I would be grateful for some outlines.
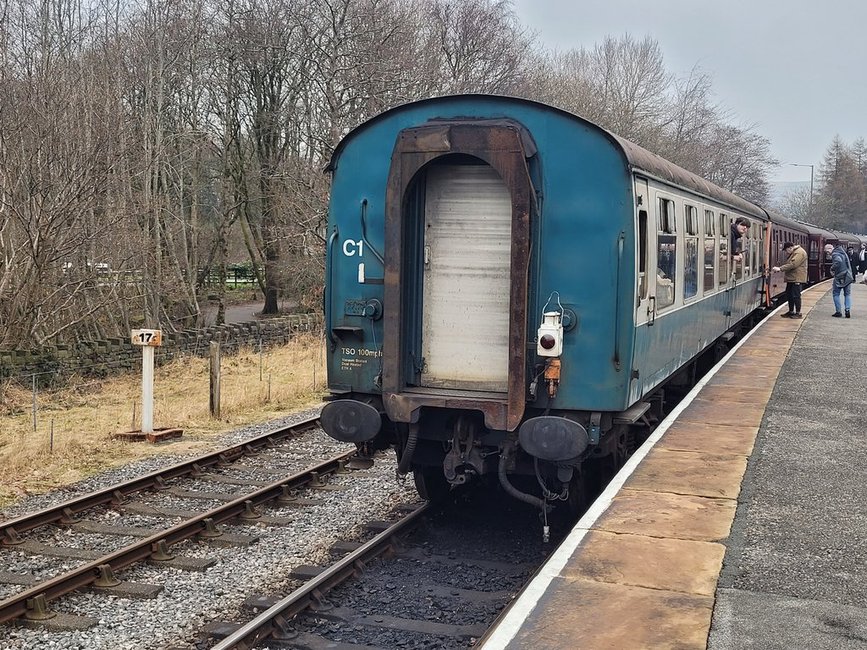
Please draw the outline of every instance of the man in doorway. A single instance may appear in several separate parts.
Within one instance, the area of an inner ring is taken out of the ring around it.
[[[778,267],[774,266],[771,271],[777,272],[781,271],[785,272],[784,277],[787,283],[786,292],[788,304],[788,312],[781,315],[782,317],[798,319],[802,318],[801,309],[802,302],[801,297],[802,284],[807,282],[807,253],[801,246],[790,242],[784,242],[783,251],[787,256],[787,261]]]

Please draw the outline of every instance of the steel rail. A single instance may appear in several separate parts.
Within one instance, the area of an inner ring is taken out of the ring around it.
[[[301,487],[322,475],[336,472],[342,467],[345,461],[355,454],[354,450],[339,455],[262,488],[151,536],[17,594],[0,602],[0,623],[4,623],[27,614],[28,601],[42,595],[47,603],[77,589],[88,586],[100,576],[100,567],[107,565],[115,572],[149,558],[163,541],[167,547],[206,531],[208,525],[207,518],[215,525],[230,520],[249,510],[250,506],[260,505],[284,495],[286,490]]]
[[[136,478],[65,502],[58,505],[0,523],[0,545],[15,546],[18,534],[52,523],[68,523],[74,515],[103,504],[118,504],[125,496],[156,487],[161,487],[160,483],[173,478],[197,474],[203,469],[234,461],[246,455],[253,454],[266,447],[273,446],[278,440],[296,436],[318,427],[319,418],[316,416],[287,427],[282,427],[243,442]]]
[[[432,507],[429,502],[424,502],[405,517],[374,537],[363,545],[291,593],[212,647],[211,650],[249,650],[265,639],[289,619],[303,611],[320,599],[322,595],[362,570],[363,566],[367,563],[392,549],[397,535],[413,525]]]

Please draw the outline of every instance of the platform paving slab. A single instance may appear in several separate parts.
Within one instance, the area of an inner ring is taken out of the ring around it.
[[[594,530],[601,530],[617,533],[628,533],[656,538],[671,537],[684,540],[717,541],[724,539],[729,535],[731,523],[735,513],[736,503],[729,499],[718,499],[689,495],[623,489],[594,526]]]
[[[674,451],[655,447],[647,456],[623,486],[630,489],[642,489],[657,492],[668,492],[710,497],[736,498],[740,489],[741,479],[748,463],[744,456],[728,455],[716,455],[696,452]]]
[[[704,648],[713,605],[713,597],[578,579],[557,577],[527,620],[527,624],[509,644],[509,648],[562,649],[584,648],[591,649],[608,649],[655,648],[661,650],[699,650]],[[675,611],[679,612],[678,617],[670,614]]]
[[[561,574],[567,578],[580,578],[602,582],[710,596],[714,594],[725,547],[717,543],[607,532],[594,530],[589,532],[585,538],[586,548],[578,557],[576,561],[568,565]]]

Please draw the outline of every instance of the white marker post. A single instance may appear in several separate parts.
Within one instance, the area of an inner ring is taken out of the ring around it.
[[[141,433],[153,433],[153,399],[154,367],[155,347],[161,346],[161,330],[145,329],[139,329],[131,331],[131,341],[133,345],[142,346],[143,355],[142,366],[142,418]]]

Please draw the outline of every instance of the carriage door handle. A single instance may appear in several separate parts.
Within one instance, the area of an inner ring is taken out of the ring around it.
[[[649,300],[647,312],[648,314],[648,326],[652,326],[655,322],[656,310],[656,296],[650,296],[648,300]]]

